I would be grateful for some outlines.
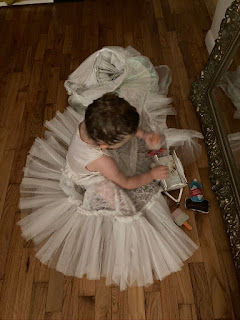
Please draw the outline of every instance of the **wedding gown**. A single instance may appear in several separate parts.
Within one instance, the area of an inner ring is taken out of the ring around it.
[[[166,121],[167,114],[176,114],[171,105],[171,99],[166,96],[171,79],[171,73],[167,65],[154,68],[148,59],[132,48],[107,47],[96,52],[81,64],[65,83],[69,96],[69,106],[64,113],[57,112],[52,120],[45,123],[46,129],[44,139],[37,138],[29,152],[21,185],[20,207],[24,218],[17,223],[21,228],[23,237],[27,240],[32,240],[35,246],[37,258],[43,263],[66,275],[80,277],[86,274],[88,279],[98,279],[106,276],[106,285],[117,284],[123,290],[132,285],[142,286],[151,284],[154,277],[161,280],[168,275],[181,269],[183,262],[191,256],[197,248],[196,244],[174,223],[170,215],[170,210],[156,181],[135,190],[123,190],[112,182],[107,180],[99,172],[90,172],[85,168],[87,164],[102,155],[103,151],[82,141],[79,134],[78,125],[84,118],[84,113],[87,105],[107,92],[115,92],[136,107],[140,115],[140,127],[145,130],[165,132],[167,147],[182,147],[189,151],[199,149],[196,138],[202,138],[201,134],[195,131],[167,128]],[[152,160],[146,156],[146,148],[143,142],[136,138],[117,150],[106,151],[108,155],[114,157],[122,171],[128,176],[148,171]]]

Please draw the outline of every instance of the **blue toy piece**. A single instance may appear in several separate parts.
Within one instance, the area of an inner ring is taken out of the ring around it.
[[[202,190],[202,186],[195,178],[193,181],[189,183],[190,195],[191,200],[194,202],[202,202],[204,200],[203,197]]]

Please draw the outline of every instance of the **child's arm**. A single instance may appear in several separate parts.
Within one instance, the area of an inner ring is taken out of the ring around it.
[[[155,179],[166,179],[168,174],[168,169],[164,166],[160,166],[156,167],[145,173],[135,176],[129,177],[124,175],[119,169],[114,159],[108,156],[104,155],[92,162],[86,167],[90,171],[97,171],[101,173],[104,177],[120,186],[125,189],[135,189],[149,183]]]
[[[136,137],[141,138],[139,139],[145,140],[145,136],[146,132],[139,128],[138,129],[136,135]]]

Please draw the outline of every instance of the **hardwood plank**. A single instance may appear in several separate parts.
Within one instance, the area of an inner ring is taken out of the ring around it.
[[[33,281],[39,283],[44,282],[42,283],[47,283],[49,282],[50,274],[50,268],[47,266],[43,264],[36,258],[35,259],[35,260],[34,277]]]
[[[175,15],[175,19],[176,31],[179,44],[182,54],[184,63],[188,76],[190,82],[191,84],[192,79],[199,75],[201,70],[202,70],[207,59],[208,55],[204,42],[203,30],[199,29],[198,25],[194,23],[194,19],[196,19],[196,17],[192,15],[187,12],[181,14]]]
[[[54,15],[55,9],[49,10],[48,6],[47,6],[43,4],[38,6],[37,6],[35,10],[35,17],[31,17],[36,20],[41,21],[40,28],[40,35],[43,34],[48,34],[48,30],[49,28],[50,22]]]
[[[173,32],[169,32],[169,44],[171,48],[173,61],[172,62],[174,66],[173,73],[174,73],[173,77],[176,76],[178,80],[179,85],[181,94],[181,99],[186,100],[189,98],[190,87],[188,78],[184,63],[177,36],[176,32],[175,31]],[[191,122],[190,125],[192,124]]]
[[[214,193],[211,189],[211,184],[209,180],[209,168],[200,168],[199,171],[201,179],[201,182],[203,186],[203,190],[204,198],[208,199],[210,203],[210,211],[208,216],[211,224],[211,231],[213,235],[215,243],[216,248],[218,251],[225,250],[230,250],[230,246],[224,223],[219,205]]]
[[[12,184],[20,184],[23,177],[23,169],[25,165],[26,161],[27,155],[31,146],[32,146],[33,141],[32,140],[28,143],[27,147],[23,147],[18,150],[15,151],[15,153],[9,181]],[[19,138],[19,142],[21,141],[23,137],[20,136]],[[27,132],[25,132],[27,139]],[[21,145],[23,144],[21,143],[20,143]]]
[[[145,294],[146,304],[146,320],[153,320],[151,319],[158,320],[163,319],[162,316],[162,311],[160,301],[161,301],[160,292],[149,292]]]
[[[47,92],[48,91],[46,100],[46,104],[52,104],[56,103],[58,86],[59,83],[60,69],[59,67],[53,67],[55,68],[51,68],[51,72],[49,80],[48,88]]]
[[[127,289],[128,295],[128,303],[129,319],[135,319],[133,320],[139,319],[144,320],[145,318],[145,309],[144,296],[144,292],[143,287],[130,287]]]
[[[177,286],[175,274],[172,274],[161,281],[161,292],[160,290],[161,296],[162,316],[162,320],[167,319],[169,319],[168,318],[172,320],[179,319],[178,302],[177,303],[176,286]]]
[[[2,72],[11,73],[13,72],[15,68],[16,62],[19,56],[19,51],[20,51],[18,46],[15,46],[16,43],[17,45],[18,39],[18,35],[16,35],[16,33],[17,27],[11,22],[10,21],[7,25],[7,31],[14,36],[8,38],[11,40],[5,45],[4,51],[4,55],[2,60],[1,71]]]
[[[63,320],[62,316],[61,313],[62,312],[47,312],[46,311],[44,320]],[[68,320],[66,319],[65,319],[64,320]]]
[[[111,302],[112,300],[111,306],[112,316],[112,320],[116,320],[127,319],[129,318],[128,301],[128,290],[120,291],[119,287],[115,286],[112,286],[111,289]]]
[[[98,320],[106,320],[111,319],[111,291],[110,287],[105,286],[105,278],[101,278],[101,280],[97,280],[96,283],[95,303],[95,319]]]
[[[19,88],[22,74],[21,72],[16,72],[18,73],[13,73],[13,75],[11,81],[10,86],[5,104],[3,110],[3,114],[1,115],[0,124],[1,127],[7,127],[10,125],[9,123],[11,120],[15,110],[15,103],[16,101]]]
[[[210,222],[209,215],[197,214],[196,218],[199,238],[201,246],[201,250],[203,255],[204,265],[206,270],[206,274],[208,281],[212,303],[213,310],[215,318],[224,318],[229,316],[229,310],[226,302],[225,293],[221,271],[220,269],[216,247],[212,231],[213,229]]]
[[[16,100],[15,107],[12,113],[8,115],[9,119],[8,130],[7,144],[6,142],[5,148],[6,150],[15,149],[19,149],[19,136],[21,129],[23,118],[24,111],[25,109],[27,96],[26,92],[18,92],[18,94]]]
[[[0,101],[0,105],[5,107],[7,99],[9,99],[9,88],[12,82],[12,78],[14,77],[13,73],[9,73],[0,71],[0,86],[1,90]],[[3,114],[4,113],[6,112],[4,107],[1,107],[0,110],[0,118],[2,118]],[[1,54],[3,50],[3,49],[0,45],[0,57],[1,59]]]
[[[231,319],[231,312],[227,303],[226,292],[226,288],[225,288],[221,270],[220,267],[218,257],[216,252],[216,248],[214,246],[210,247],[202,247],[202,249],[204,260],[204,264],[208,281],[209,288],[211,297],[214,318],[219,319]]]
[[[31,301],[30,310],[28,318],[30,320],[40,320],[44,319],[45,315],[45,310],[47,294],[47,290],[48,284],[43,282],[35,282],[34,284],[33,282]]]
[[[62,318],[65,319],[78,320],[79,314],[78,305],[79,301],[78,297],[79,293],[78,287],[76,285],[76,281],[74,284],[74,278],[72,277],[67,277],[66,276],[63,293],[64,292],[62,308]]]
[[[192,310],[191,305],[185,304],[180,304],[179,307],[179,319],[182,320],[191,320],[193,319],[192,314]]]
[[[43,122],[45,110],[45,106],[46,102],[47,94],[46,92],[38,92],[36,98],[36,102],[32,108],[31,119],[30,133],[30,137],[38,137],[41,135],[43,127]]]
[[[0,128],[0,164],[1,162],[3,157],[6,144],[8,135],[8,129],[6,128]]]
[[[12,233],[14,227],[15,218],[15,214],[18,208],[19,196],[19,186],[10,184],[7,191],[6,198],[4,206],[2,218],[0,221],[0,253],[1,251],[0,260],[0,279],[4,279],[5,277],[7,257],[11,239]]]
[[[57,11],[56,9],[53,13],[52,18],[50,24],[48,35],[47,49],[57,49],[54,51],[58,51],[58,50],[62,52],[63,44],[63,32],[60,20],[59,20],[57,15]]]
[[[13,319],[14,315],[14,307],[16,299],[19,275],[23,266],[21,265],[23,250],[23,245],[24,241],[21,235],[20,228],[16,224],[20,219],[20,214],[16,214],[15,217],[13,232],[11,238],[6,265],[7,266],[5,275],[2,287],[2,291],[3,295],[1,296],[0,303],[0,319]]]
[[[103,318],[99,318],[99,314],[95,316],[95,302],[94,297],[90,297],[88,296],[84,297],[82,296],[78,298],[79,300],[79,314],[78,320],[86,320],[86,319],[90,320],[101,319],[105,319]]]
[[[63,297],[64,293],[64,275],[54,269],[50,269],[50,275],[48,288],[46,306],[46,312],[49,313],[54,312],[58,312],[62,310]]]
[[[172,12],[171,13],[171,9],[169,5],[169,0],[162,0],[161,3],[162,8],[165,22],[167,30],[170,31],[175,30],[175,24]]]
[[[3,281],[5,280],[0,280],[0,301],[1,299],[2,294],[3,295],[2,289],[3,285]]]
[[[65,81],[68,77],[70,75],[70,71],[71,55],[69,54],[62,54],[60,57],[60,65],[61,65],[59,77],[60,80],[64,80]]]
[[[13,71],[16,72],[20,72],[22,73],[24,69],[25,64],[26,56],[28,52],[29,48],[27,45],[24,45],[19,48],[14,50],[17,51],[17,55]]]
[[[60,81],[58,85],[57,93],[56,106],[56,110],[60,110],[58,111],[63,112],[67,105],[68,105],[67,101],[67,97],[68,97],[67,93],[64,87],[64,81]]]
[[[205,0],[198,0],[193,2],[193,13],[195,17],[198,17],[198,24],[197,22],[198,27],[202,29],[204,33],[204,39],[206,34],[206,33],[211,27],[212,19],[210,14],[209,13]],[[210,0],[209,2],[211,2]]]
[[[0,184],[0,218],[1,220],[4,205],[10,176],[12,166],[15,153],[14,149],[9,151],[5,151],[3,154],[3,157],[1,162],[0,163],[0,177],[1,175]]]
[[[179,305],[187,305],[194,304],[194,298],[192,286],[190,273],[189,269],[188,264],[185,264],[182,268],[182,270],[178,272],[177,271],[174,275],[176,279],[176,297]]]
[[[196,310],[198,320],[199,319],[203,319],[214,320],[211,297],[209,290],[208,283],[206,275],[206,272],[203,263],[191,263],[189,265],[192,283],[194,295]]]
[[[198,320],[198,318],[195,304],[192,304],[191,306],[192,316],[193,320]]]
[[[78,279],[79,295],[82,296],[95,296],[95,289],[96,291],[95,281],[93,280],[89,280],[85,277],[81,279]]]
[[[34,55],[33,48],[30,46],[29,45],[25,56],[25,61],[22,73],[21,81],[19,90],[22,91],[27,92],[27,90],[28,90],[31,77],[31,75],[33,64]]]
[[[46,49],[47,41],[47,35],[45,34],[41,34],[39,40],[36,50],[34,59],[37,60],[43,60],[44,58],[45,53]]]
[[[231,252],[227,250],[220,250],[222,251],[218,252],[219,260],[220,265],[223,276],[225,288],[226,290],[226,295],[227,303],[231,311],[231,319],[236,320],[240,319],[240,306],[239,302],[240,300],[240,296],[237,278],[236,273],[232,259]]]
[[[14,308],[13,319],[19,320],[20,319],[28,319],[29,311],[30,311],[31,297],[32,288],[33,284],[34,266],[35,260],[32,253],[33,253],[33,249],[31,248],[24,248],[20,266],[18,277],[15,302],[14,304]]]
[[[48,87],[51,74],[51,70],[54,68],[59,68],[59,66],[56,66],[56,60],[54,55],[51,50],[48,49],[45,51],[44,58],[42,61],[36,61],[40,64],[38,65],[42,64],[42,68],[40,71],[40,76],[38,73],[39,80],[38,87],[38,91],[48,92]]]
[[[145,287],[147,286],[144,287],[144,292],[159,292],[160,290],[160,285],[161,281],[159,280],[154,280],[153,284],[149,286]]]
[[[210,0],[204,0],[206,6],[210,17],[211,17],[211,20],[213,20],[213,18],[215,11],[217,3],[218,0],[214,0],[208,1]]]
[[[28,88],[28,95],[27,97],[28,103],[26,104],[28,113],[29,112],[32,112],[32,108],[33,108],[36,102],[37,97],[39,89],[40,82],[40,78],[42,71],[43,62],[40,60],[38,61],[34,61],[31,73],[31,75]]]
[[[119,287],[115,286],[113,287],[111,287],[111,319],[114,320],[119,320],[119,298],[120,292]],[[126,314],[126,318],[128,317]]]
[[[67,25],[65,26],[64,35],[63,52],[63,54],[71,54],[73,44],[72,40],[73,30],[71,25]]]
[[[153,0],[153,5],[155,17],[155,19],[163,18],[163,11],[162,9],[161,2],[157,0]]]
[[[195,0],[194,2],[190,2],[186,0],[181,1],[173,0],[169,0],[169,4],[171,9],[171,13],[179,15],[186,13],[187,12],[188,14],[198,18],[198,21],[197,26],[202,29],[206,30],[210,29],[211,25],[211,20],[209,16],[209,13],[207,9],[206,4],[203,0]],[[212,1],[207,1],[210,2]]]
[[[116,1],[115,4],[115,12],[117,13],[118,19],[114,19],[116,20],[111,24],[115,26],[114,31],[114,36],[116,40],[117,38],[117,43],[119,46],[124,47],[124,33],[123,28],[124,30],[123,21],[123,3],[119,2],[121,1]],[[98,26],[96,26],[96,32],[98,35]],[[128,43],[127,45],[129,45]]]

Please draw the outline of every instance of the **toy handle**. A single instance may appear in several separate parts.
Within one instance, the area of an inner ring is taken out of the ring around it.
[[[192,227],[187,223],[189,222],[184,222],[183,224],[187,229],[191,231],[192,229]]]

